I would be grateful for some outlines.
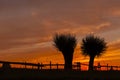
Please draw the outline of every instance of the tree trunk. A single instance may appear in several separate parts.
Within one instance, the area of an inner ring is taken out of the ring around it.
[[[94,56],[90,56],[89,66],[89,70],[93,71],[94,69]]]
[[[68,54],[70,55],[64,55],[65,64],[64,67],[65,70],[72,70],[72,66],[73,54]]]

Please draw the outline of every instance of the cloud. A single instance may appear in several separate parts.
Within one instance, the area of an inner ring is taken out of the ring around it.
[[[37,54],[42,52],[49,53],[49,47],[51,51],[52,50],[48,43],[50,42],[51,43],[54,33],[74,33],[80,41],[85,35],[90,33],[92,32],[96,34],[99,34],[108,39],[108,41],[115,41],[119,38],[119,34],[118,34],[120,29],[119,24],[120,26],[119,20],[120,22],[119,14],[120,4],[119,6],[120,1],[118,0],[98,0],[100,1],[92,0],[75,0],[77,1],[69,0],[54,0],[48,1],[50,0],[45,1],[41,0],[23,0],[25,1],[17,0],[10,0],[12,1],[6,0],[1,0],[0,3],[0,45],[1,43],[0,50],[0,54],[4,53],[11,55],[15,53],[19,55],[19,53],[23,54],[28,53],[32,53]],[[115,44],[111,46],[114,46],[113,49],[117,49],[119,48],[118,43]],[[41,46],[45,47],[41,49]],[[113,36],[113,38],[110,37]],[[45,50],[48,49],[48,51]],[[35,51],[36,53],[33,52]]]
[[[117,40],[112,42],[107,45],[109,45],[109,49],[112,50],[120,50],[120,39]]]
[[[104,23],[97,26],[96,25],[96,29],[100,30],[106,28],[106,27],[110,27],[111,24],[108,22],[109,23]]]
[[[1,54],[7,54],[5,53],[9,54],[14,53],[12,54],[18,53],[16,54],[20,53],[24,53],[25,54],[33,52],[38,52],[36,51],[40,52],[41,50],[41,52],[45,50],[42,49],[45,49],[46,47],[46,49],[51,47],[52,43],[50,42],[44,42],[42,43],[37,43],[33,44],[29,45],[31,44],[25,45],[24,45],[16,47],[3,50],[0,51]]]
[[[47,56],[51,56],[56,54],[57,51],[56,50],[52,44],[52,42],[45,42],[41,43],[37,43],[30,45],[31,44],[18,46],[17,47],[13,47],[8,49],[0,50],[0,54],[1,56],[0,55],[1,60],[14,61],[32,61],[33,59],[37,59],[41,57]],[[2,56],[3,55],[5,56]]]

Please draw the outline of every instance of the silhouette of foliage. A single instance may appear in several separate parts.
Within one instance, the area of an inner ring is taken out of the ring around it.
[[[71,68],[72,70],[72,63],[74,50],[76,46],[77,41],[76,40],[75,36],[70,34],[56,34],[54,37],[54,41],[53,39],[54,43],[54,46],[60,51],[61,51],[64,57],[65,63],[64,69],[70,70]]]
[[[93,70],[94,59],[97,55],[98,57],[102,55],[102,53],[104,53],[105,52],[107,47],[106,44],[106,43],[103,38],[100,38],[91,34],[87,36],[83,39],[82,38],[81,50],[83,55],[88,56],[90,57],[89,66],[89,70]]]

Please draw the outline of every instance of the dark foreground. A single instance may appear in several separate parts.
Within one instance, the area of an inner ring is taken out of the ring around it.
[[[6,70],[0,69],[0,80],[120,80],[120,71],[78,71],[74,70],[70,71],[58,70],[38,70],[22,69],[12,69]]]

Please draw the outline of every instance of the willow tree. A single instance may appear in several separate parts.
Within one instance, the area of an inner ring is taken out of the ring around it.
[[[94,63],[94,59],[97,55],[99,57],[100,56],[105,52],[107,47],[106,46],[106,41],[105,43],[104,38],[101,38],[97,36],[95,36],[91,34],[82,39],[81,50],[83,55],[88,56],[90,57],[89,64],[89,70],[94,70],[93,67]]]
[[[77,41],[74,35],[70,34],[57,34],[54,36],[54,40],[53,38],[54,45],[58,50],[62,52],[65,62],[64,69],[67,70],[71,70],[72,68],[72,63],[74,50],[76,46]]]

